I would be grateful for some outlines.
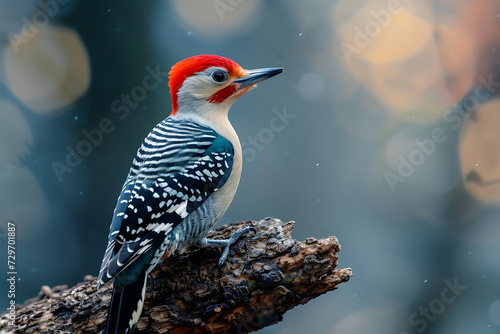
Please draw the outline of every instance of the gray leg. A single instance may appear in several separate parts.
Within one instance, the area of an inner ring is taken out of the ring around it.
[[[220,268],[226,260],[228,256],[230,246],[236,242],[241,236],[251,231],[256,232],[254,227],[249,226],[244,228],[239,229],[232,234],[229,239],[223,240],[204,239],[204,244],[210,246],[225,247],[218,263],[218,267]]]

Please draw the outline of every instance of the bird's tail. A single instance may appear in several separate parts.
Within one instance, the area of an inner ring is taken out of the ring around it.
[[[137,280],[131,284],[125,285],[120,281],[120,275],[115,278],[112,297],[110,306],[105,334],[124,334],[130,331],[133,326],[138,320],[142,311],[145,297],[147,274],[144,272],[138,275]]]

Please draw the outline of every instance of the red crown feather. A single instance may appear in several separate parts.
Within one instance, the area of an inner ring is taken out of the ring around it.
[[[178,107],[177,101],[178,97],[177,94],[185,79],[210,67],[221,67],[226,69],[230,75],[240,75],[243,70],[236,62],[224,57],[212,55],[198,55],[183,60],[173,65],[169,73],[169,84],[172,101],[172,111],[170,115],[174,115],[177,111]]]

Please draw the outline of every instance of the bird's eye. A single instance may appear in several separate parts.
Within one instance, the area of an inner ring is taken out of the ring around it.
[[[213,72],[211,76],[214,82],[218,83],[222,83],[226,81],[227,81],[228,77],[227,73],[223,71],[218,70],[218,71]]]

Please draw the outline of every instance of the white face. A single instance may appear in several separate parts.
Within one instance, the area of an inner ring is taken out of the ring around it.
[[[236,99],[247,91],[251,87],[246,87],[242,89],[238,89],[238,85],[232,83],[236,78],[230,76],[225,68],[219,67],[210,67],[203,71],[199,72],[192,76],[186,78],[183,83],[177,94],[178,109],[174,117],[181,117],[190,119],[207,125],[232,142],[234,147],[239,147],[239,141],[228,119],[228,112],[232,104]]]
[[[231,81],[228,73],[225,68],[217,67],[210,67],[203,71],[199,72],[192,76],[185,79],[183,84],[178,92],[178,100],[179,106],[184,103],[192,99],[208,100],[213,94],[229,85]]]

